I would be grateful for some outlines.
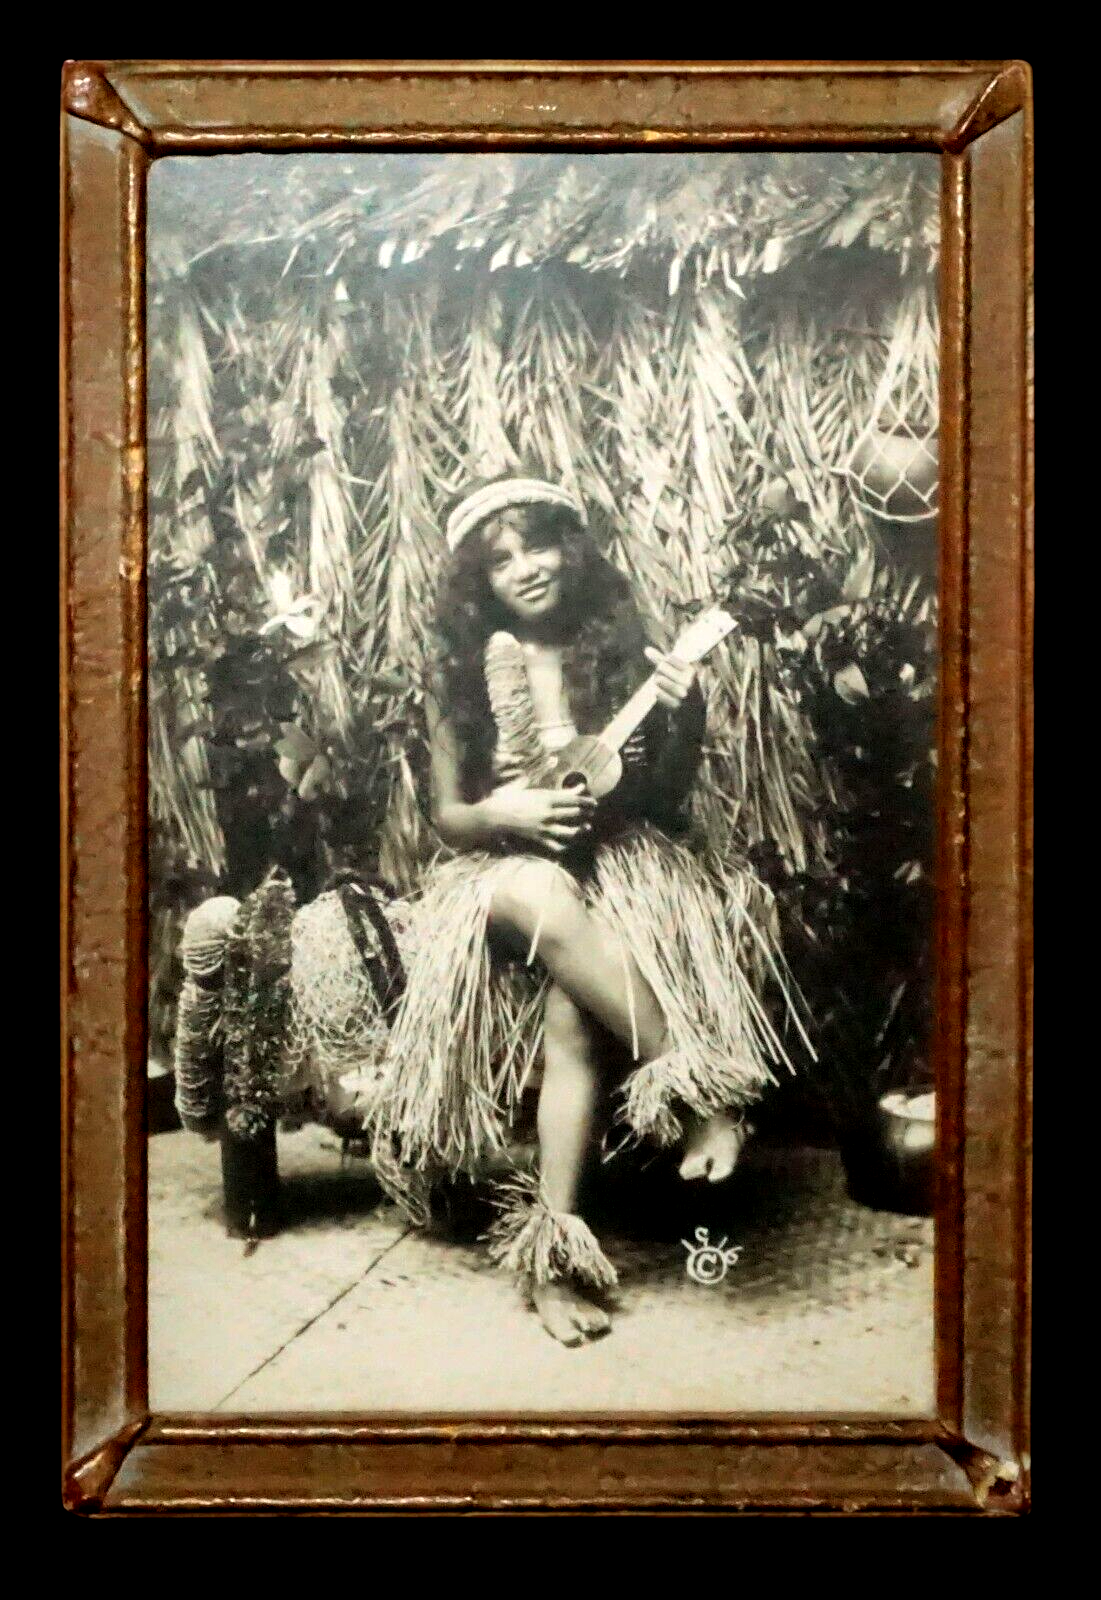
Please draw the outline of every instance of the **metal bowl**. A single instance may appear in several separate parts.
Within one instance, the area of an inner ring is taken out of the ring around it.
[[[912,1096],[902,1091],[883,1096],[875,1107],[875,1119],[842,1147],[850,1196],[868,1207],[913,1215],[931,1215],[934,1208],[935,1184],[935,1097],[932,1091]]]
[[[914,1096],[899,1092],[884,1096],[878,1104],[886,1122],[886,1137],[897,1158],[903,1163],[924,1158],[932,1153],[935,1143],[935,1094],[930,1092]]]

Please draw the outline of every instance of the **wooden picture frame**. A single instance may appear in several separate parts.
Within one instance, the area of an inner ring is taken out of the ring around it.
[[[754,1511],[1017,1514],[1028,1508],[1032,531],[1031,396],[1032,103],[1030,69],[1022,63],[422,62],[70,62],[63,82],[62,431],[64,1298],[64,1504],[102,1516],[212,1512]],[[842,1418],[620,1421],[328,1420],[149,1415],[146,1380],[145,1061],[145,712],[144,189],[150,162],[174,153],[386,148],[793,148],[815,146],[934,150],[942,164],[941,702],[936,1061],[938,1093],[937,1414],[924,1420]]]

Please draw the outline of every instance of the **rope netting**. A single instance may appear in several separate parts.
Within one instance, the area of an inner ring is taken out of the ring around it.
[[[345,883],[295,911],[289,923],[289,992],[284,1025],[276,1041],[278,1065],[272,1085],[280,1115],[310,1106],[331,1118],[368,1117],[386,1046],[390,1014],[401,992],[408,906],[392,901],[382,914],[364,889]],[[209,1126],[227,1097],[225,1074],[227,954],[234,940],[249,942],[251,896],[243,903],[224,895],[205,902],[189,915],[179,949],[186,974],[177,1010],[176,1057],[177,1105],[185,1126],[198,1130]],[[248,995],[249,1014],[242,1024],[255,1033],[265,997],[259,990]]]
[[[938,430],[939,334],[931,292],[924,286],[901,302],[886,345],[883,366],[873,396],[868,419],[853,448],[846,471],[853,497],[862,510],[876,518],[898,523],[917,523],[936,517],[938,506]]]
[[[289,1097],[296,1087],[313,1089],[326,1107],[367,1113],[379,1079],[389,1026],[388,1011],[397,994],[394,973],[373,921],[341,890],[329,890],[296,913],[291,930],[291,1012],[285,1052],[285,1092]],[[406,938],[407,906],[395,900],[386,907],[386,920],[399,948]]]

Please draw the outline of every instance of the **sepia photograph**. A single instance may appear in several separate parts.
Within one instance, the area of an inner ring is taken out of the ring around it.
[[[936,1409],[934,976],[937,784],[941,167],[932,150],[302,151],[162,155],[149,166],[146,226],[148,1079],[148,1402],[155,1413],[557,1416],[932,1416]]]

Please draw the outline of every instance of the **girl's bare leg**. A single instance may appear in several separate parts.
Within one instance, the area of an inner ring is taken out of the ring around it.
[[[721,1113],[705,1119],[692,1114],[688,1117],[683,1158],[679,1170],[680,1177],[688,1181],[705,1178],[712,1183],[723,1181],[732,1173],[752,1128],[731,1115]]]
[[[595,1017],[647,1062],[659,1056],[664,1046],[667,1026],[657,999],[630,954],[586,908],[574,881],[554,863],[528,860],[517,862],[515,874],[494,893],[490,921],[515,935],[527,948],[537,936],[536,951],[560,988],[579,1008]]]
[[[644,1061],[656,1059],[665,1047],[666,1023],[657,999],[631,955],[586,908],[574,881],[552,862],[520,861],[508,883],[497,888],[491,908],[491,922],[529,947],[537,935],[536,950],[559,987],[577,1008],[594,1016]],[[747,1135],[734,1118],[721,1114],[707,1119],[691,1118],[680,1175],[686,1179],[705,1177],[715,1183],[731,1175]]]
[[[574,1213],[584,1160],[592,1136],[598,1084],[591,1029],[584,1014],[562,988],[555,986],[548,994],[545,1016],[544,1074],[538,1109],[541,1178],[546,1199],[555,1211]],[[605,1332],[610,1325],[606,1313],[580,1294],[576,1286],[565,1279],[533,1288],[533,1299],[543,1325],[551,1336],[567,1345],[580,1344],[585,1337]]]

